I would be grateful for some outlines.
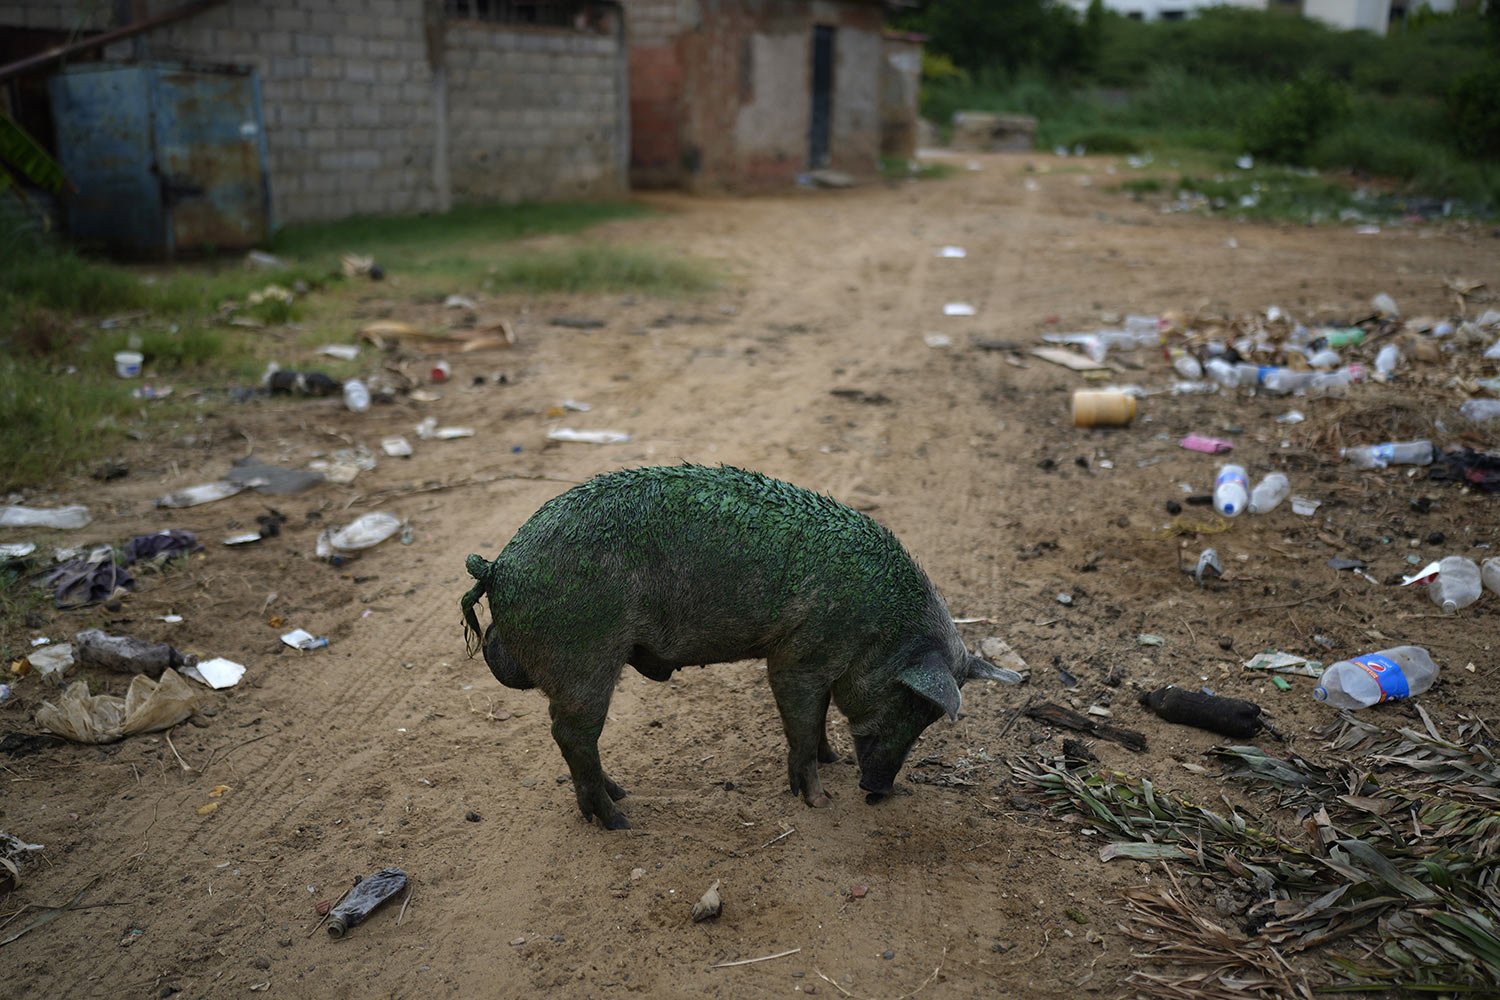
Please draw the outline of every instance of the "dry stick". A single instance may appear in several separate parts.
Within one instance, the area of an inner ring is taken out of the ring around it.
[[[999,739],[1004,737],[1014,725],[1018,719],[1026,710],[1032,706],[1038,696],[1034,695],[1029,696],[1025,704],[1013,711],[1010,718],[1001,729],[996,738]]]
[[[709,967],[712,969],[739,966],[777,959],[799,953],[802,949],[799,947],[769,955],[753,958],[719,963]]]
[[[176,749],[170,737],[170,729],[165,734],[166,742],[182,768],[186,772],[193,772],[195,769],[186,763]]]
[[[396,926],[399,927],[413,895],[415,885],[414,881],[409,880],[406,896],[397,919]]]
[[[1336,587],[1324,594],[1312,596],[1295,601],[1238,608],[1228,608],[1216,615],[1214,621],[1228,613],[1244,614],[1248,612],[1270,610],[1293,607],[1319,600],[1323,600],[1332,597],[1340,592],[1340,588]]]
[[[225,759],[236,750],[250,744],[273,735],[279,734],[282,730],[278,729],[273,732],[260,735],[244,741],[229,748],[225,755]],[[220,748],[216,747],[211,752],[208,760],[203,766],[204,771],[213,763],[215,756]]]
[[[946,957],[947,949],[944,945],[942,956],[938,964],[927,978],[914,989],[893,999],[895,1000],[906,1000],[914,996],[935,980],[940,972]],[[856,995],[848,991],[836,982],[824,974],[815,966],[813,972],[847,997],[858,999]]]
[[[760,849],[764,849],[796,832],[796,827],[791,827],[780,834],[763,844]]]

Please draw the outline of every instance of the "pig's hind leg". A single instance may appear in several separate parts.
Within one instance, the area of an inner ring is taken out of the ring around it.
[[[551,694],[552,733],[568,765],[580,811],[586,820],[597,818],[606,829],[627,829],[631,824],[613,803],[627,792],[603,773],[598,749],[598,740],[606,719],[609,699],[614,683],[604,683],[602,697],[589,696],[570,698],[565,694]]]
[[[831,691],[823,696],[822,721],[817,758],[820,763],[838,763],[843,759],[832,747],[827,736],[826,725],[827,713],[830,701]]]

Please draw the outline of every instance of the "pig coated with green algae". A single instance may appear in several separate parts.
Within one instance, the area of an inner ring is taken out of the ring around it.
[[[968,654],[940,595],[894,536],[878,522],[830,498],[744,469],[685,465],[629,469],[599,476],[548,501],[522,526],[494,562],[470,554],[465,565],[477,582],[461,602],[472,655],[481,633],[473,605],[487,596],[492,619],[478,643],[495,678],[513,689],[539,688],[549,699],[553,735],[568,763],[581,813],[612,829],[630,826],[615,803],[626,792],[602,771],[597,745],[618,675],[627,662],[650,679],[664,681],[683,666],[762,658],[787,737],[789,786],[813,807],[830,805],[816,765],[838,760],[825,735],[830,700],[848,717],[864,788],[872,802],[890,793],[896,775],[919,734],[945,712],[956,719],[962,686],[970,677],[1018,682],[1021,677]]]

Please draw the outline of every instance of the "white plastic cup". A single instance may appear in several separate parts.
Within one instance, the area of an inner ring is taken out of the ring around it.
[[[135,378],[140,376],[142,371],[143,355],[136,351],[120,351],[115,353],[114,358],[117,375],[122,378]]]

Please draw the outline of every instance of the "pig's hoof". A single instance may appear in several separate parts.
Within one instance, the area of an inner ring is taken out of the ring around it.
[[[605,778],[605,789],[611,800],[616,801],[625,798],[628,794],[627,790],[610,779]]]
[[[814,808],[827,808],[833,806],[833,799],[825,792],[821,792],[816,795],[806,799],[807,805]]]
[[[620,812],[616,811],[611,815],[601,819],[602,824],[606,829],[613,830],[630,829],[631,825],[627,818]]]
[[[820,763],[826,764],[837,763],[842,760],[841,755],[831,749],[824,748],[819,750],[817,758]]]
[[[882,802],[888,797],[888,793],[874,792],[868,792],[865,798],[867,805],[876,805]]]

